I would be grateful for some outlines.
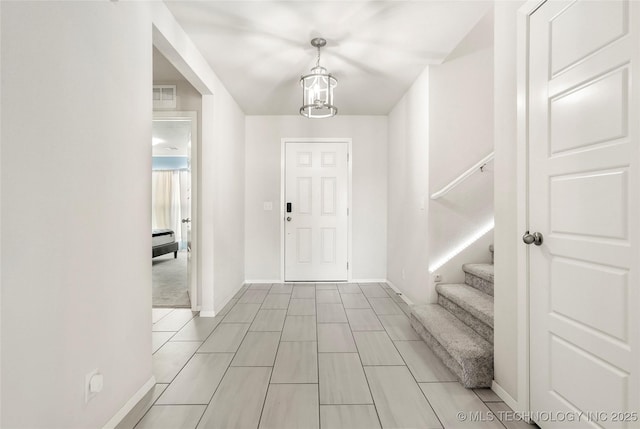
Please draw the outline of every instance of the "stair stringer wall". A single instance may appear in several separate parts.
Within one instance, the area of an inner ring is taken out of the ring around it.
[[[493,241],[493,228],[492,228],[467,247],[462,250],[450,259],[440,267],[434,270],[431,274],[429,282],[429,290],[433,292],[429,295],[429,303],[437,303],[437,295],[435,288],[434,276],[440,273],[441,279],[440,283],[465,283],[465,276],[461,265],[468,263],[491,263],[491,256],[489,250],[489,246]]]

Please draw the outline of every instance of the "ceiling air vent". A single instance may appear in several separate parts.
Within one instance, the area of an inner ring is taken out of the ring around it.
[[[153,109],[175,109],[177,105],[176,104],[176,85],[153,85]]]

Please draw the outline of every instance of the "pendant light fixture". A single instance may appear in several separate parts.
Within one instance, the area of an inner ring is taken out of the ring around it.
[[[334,97],[333,91],[338,82],[324,67],[320,66],[320,49],[326,45],[326,40],[322,38],[315,38],[311,40],[311,45],[317,48],[317,58],[315,67],[312,68],[310,74],[302,76],[300,80],[300,84],[302,88],[303,102],[300,110],[300,114],[309,118],[325,118],[337,115],[337,109],[333,104]]]

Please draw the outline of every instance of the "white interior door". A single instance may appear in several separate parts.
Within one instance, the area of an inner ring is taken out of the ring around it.
[[[285,146],[285,199],[287,208],[285,212],[285,281],[346,281],[348,276],[348,143],[321,142],[307,143],[287,142]]]
[[[640,346],[639,237],[640,214],[638,207],[640,184],[638,173],[640,106],[640,67],[639,1],[548,1],[531,15],[529,41],[529,227],[543,236],[542,244],[529,246],[530,276],[530,347],[531,405],[535,420],[543,428],[625,428],[638,427],[639,397]],[[585,413],[577,422],[564,422],[538,416],[534,412]]]

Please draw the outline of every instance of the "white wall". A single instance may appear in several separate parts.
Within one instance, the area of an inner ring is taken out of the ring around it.
[[[2,226],[2,420],[0,427],[101,428],[151,376],[151,314],[150,227],[151,111],[151,18],[148,4],[133,2],[2,2],[2,107]],[[97,368],[104,374],[104,390],[88,404],[84,403],[85,374]]]
[[[457,46],[442,64],[431,68],[430,79],[429,181],[431,194],[438,191],[493,151],[493,10],[485,15]],[[476,173],[444,196],[429,203],[430,268],[451,255],[481,231],[486,231],[493,220],[493,164],[488,164],[484,173]],[[442,275],[442,282],[464,282],[464,275],[460,265],[470,262],[490,262],[488,246],[492,240],[490,233],[482,240],[478,240],[464,252],[465,261],[456,256],[433,273]],[[436,299],[431,276],[430,277],[430,299]]]
[[[389,116],[389,138],[388,279],[414,303],[434,302],[436,295],[429,267],[448,256],[489,224],[493,217],[493,179],[490,164],[487,173],[477,174],[439,200],[430,200],[430,196],[491,152],[493,148],[493,12],[485,15],[442,64],[426,69],[392,111]],[[488,246],[491,241],[491,234],[486,235],[437,270],[445,282],[463,281],[462,263],[490,261]]]
[[[427,233],[429,176],[429,71],[428,67],[418,78],[409,90],[389,114],[388,141],[388,203],[387,278],[405,295],[414,303],[427,303],[428,259],[429,238]]]
[[[207,231],[202,240],[206,265],[202,263],[208,308],[212,314],[243,281],[243,217],[220,212],[219,204],[241,214],[244,209],[244,115],[162,2],[1,2],[2,73],[1,105],[12,107],[1,111],[1,252],[2,318],[1,385],[2,427],[103,427],[152,379],[151,350],[151,322],[150,211],[152,42],[160,44],[203,96],[202,107],[204,191],[206,209],[200,214]],[[105,389],[85,406],[84,399],[85,374],[99,367],[105,378]],[[221,166],[217,156],[227,157],[229,164]]]
[[[386,279],[386,236],[387,178],[387,118],[383,116],[338,116],[329,119],[313,120],[297,116],[246,116],[246,206],[245,215],[246,249],[245,269],[247,281],[279,281],[281,276],[281,247],[282,220],[280,216],[281,168],[281,139],[289,137],[341,137],[352,138],[352,172],[353,176],[352,195],[352,238],[353,258],[350,265],[353,279]],[[273,211],[264,211],[262,204],[267,201],[273,202]]]
[[[517,268],[516,253],[522,231],[518,231],[517,226],[516,172],[517,160],[516,148],[517,134],[516,40],[516,18],[517,10],[525,1],[514,1],[510,2],[495,2],[495,52],[494,56],[495,74],[495,183],[494,187],[495,221],[495,240],[494,309],[495,313],[494,328],[494,378],[496,383],[517,402],[526,401],[521,391],[524,386],[518,381],[519,377],[526,377],[525,372],[518,367],[518,348],[517,329],[518,325],[517,284]],[[524,410],[528,405],[522,404]]]
[[[213,198],[214,208],[213,212],[214,256],[213,264],[214,278],[214,312],[219,312],[237,292],[245,281],[245,219],[245,116],[232,98],[218,96],[218,104],[214,106],[213,130],[216,134],[213,161],[202,165],[203,169],[213,169],[215,173],[215,184]]]

